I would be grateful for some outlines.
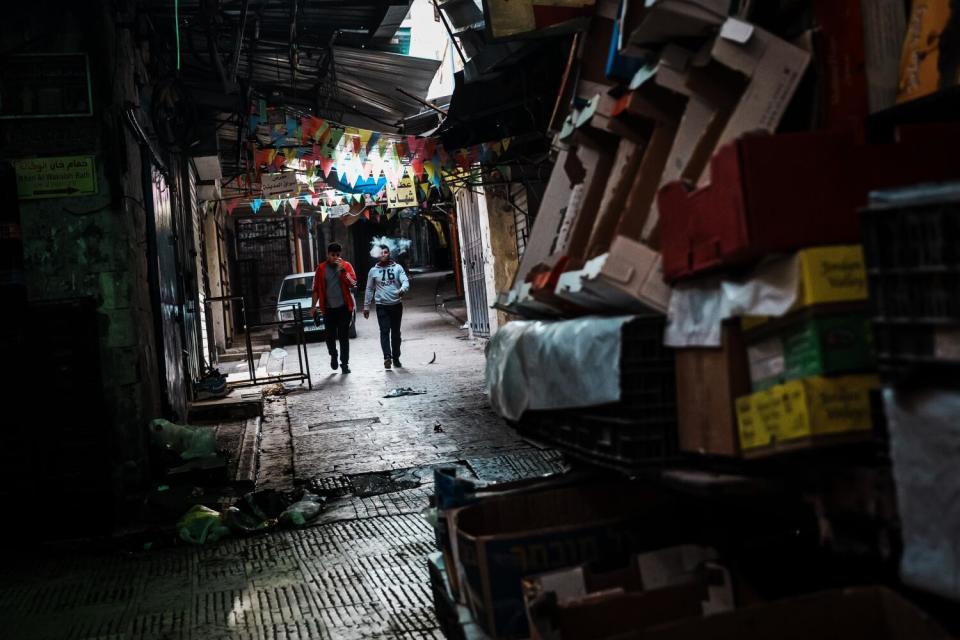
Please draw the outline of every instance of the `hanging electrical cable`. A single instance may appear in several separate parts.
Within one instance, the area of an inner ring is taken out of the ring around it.
[[[180,47],[179,13],[179,0],[174,0],[175,41],[176,43],[176,68],[178,72],[181,68]]]

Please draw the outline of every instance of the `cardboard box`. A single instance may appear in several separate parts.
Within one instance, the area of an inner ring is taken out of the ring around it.
[[[567,169],[574,185],[557,237],[557,243],[554,253],[567,256],[571,267],[578,268],[582,264],[588,240],[602,200],[608,178],[613,164],[616,147],[612,142],[613,138],[602,136],[579,135],[574,155],[568,157]]]
[[[757,392],[788,381],[807,377],[869,371],[875,369],[876,361],[873,345],[871,322],[867,313],[863,310],[853,313],[831,313],[803,312],[765,323],[745,334],[752,389]]]
[[[907,102],[956,85],[960,82],[960,54],[953,43],[956,17],[952,15],[955,10],[954,3],[949,0],[914,0],[911,6],[911,13],[902,50],[897,104]]]
[[[674,45],[667,45],[662,52],[651,77],[636,79],[631,86],[637,86],[624,105],[624,110],[632,116],[646,120],[652,127],[643,151],[643,156],[615,227],[615,233],[639,241],[654,202],[657,189],[660,185],[687,101],[687,95],[684,78],[692,53]],[[591,249],[590,258],[599,255],[603,252]]]
[[[947,640],[951,636],[928,616],[902,597],[887,588],[876,586],[823,592],[745,608],[731,612],[703,618],[694,618],[646,630],[634,636],[643,640],[768,640],[774,638],[781,640],[839,639],[850,640]]]
[[[638,313],[653,311],[666,313],[672,289],[663,282],[661,257],[658,253],[638,242],[618,235],[612,243],[609,252],[590,261],[585,267],[581,281],[583,288],[591,294],[604,300],[608,307]]]
[[[833,0],[814,0],[813,6],[816,29],[818,82],[822,87],[822,100],[823,124],[828,128],[860,128],[868,111],[868,94],[864,39],[865,25],[859,0],[851,2],[837,2]]]
[[[553,252],[557,230],[565,214],[573,186],[572,182],[564,169],[569,153],[568,149],[560,149],[547,185],[514,281],[514,288],[525,283],[528,275],[534,267],[548,258]]]
[[[733,609],[733,592],[728,572],[715,563],[716,554],[712,549],[690,545],[684,545],[636,555],[622,568],[600,572],[587,565],[529,577],[523,580],[524,596],[532,640],[555,638],[599,639],[617,636],[666,622]]]
[[[456,516],[457,538],[462,589],[477,621],[486,632],[496,637],[518,637],[527,633],[521,584],[522,577],[556,569],[626,555],[639,543],[634,537],[637,525],[636,518],[642,514],[650,518],[644,535],[654,535],[650,528],[658,520],[651,514],[663,498],[651,489],[638,485],[592,484],[489,499],[462,509]]]
[[[676,350],[678,426],[679,446],[683,452],[714,456],[739,456],[741,451],[736,412],[736,398],[750,392],[750,383],[745,344],[737,323],[728,323],[723,326],[721,348],[689,348]]]
[[[810,59],[809,53],[763,30],[731,17],[723,25],[709,52],[709,57],[696,56],[687,74],[686,84],[690,97],[665,167],[660,186],[680,179],[703,184],[708,178],[707,165],[715,149],[747,132],[759,130],[775,131],[796,90]],[[659,249],[659,202],[654,202],[640,239]]]
[[[900,0],[862,0],[861,5],[863,25],[866,69],[870,111],[874,112],[885,109],[894,105],[897,97],[900,59],[906,28],[905,4]]]
[[[806,448],[836,441],[835,436],[855,436],[844,440],[869,439],[873,427],[870,392],[879,387],[879,378],[875,375],[852,375],[833,378],[813,377],[795,380],[738,398],[736,404],[741,448],[745,456],[760,456],[798,448]]]
[[[617,224],[624,210],[625,203],[645,154],[644,146],[624,138],[620,140],[594,223],[591,230],[584,257],[589,259],[608,251]]]
[[[722,146],[748,132],[760,129],[772,132],[776,129],[795,92],[810,61],[810,53],[746,22],[731,18],[724,23],[711,51],[712,60],[746,77],[748,83],[717,142],[716,147]]]
[[[728,14],[731,4],[730,0],[657,0],[642,2],[634,0],[626,2],[626,7],[623,13],[622,23],[624,34],[621,52],[628,55],[643,56],[664,43],[691,38],[707,38],[714,34]]]

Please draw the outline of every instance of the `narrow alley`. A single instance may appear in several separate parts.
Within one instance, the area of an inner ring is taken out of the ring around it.
[[[491,410],[483,392],[484,344],[469,340],[455,317],[437,307],[436,294],[448,273],[414,274],[404,320],[404,369],[384,370],[375,318],[358,320],[358,338],[352,341],[351,375],[331,372],[324,342],[308,342],[315,389],[290,385],[288,394],[267,398],[258,486],[286,490],[314,479],[322,486],[343,488],[344,497],[334,498],[316,521],[306,529],[228,540],[209,548],[178,548],[122,553],[77,553],[72,549],[49,555],[20,554],[6,559],[0,579],[0,618],[11,638],[237,639],[443,638],[435,615],[426,558],[435,549],[433,529],[423,515],[433,493],[433,466],[452,463],[461,466],[463,474],[496,483],[558,472],[565,466],[557,452],[540,450],[519,439]],[[396,387],[410,387],[425,394],[386,399],[382,397]]]

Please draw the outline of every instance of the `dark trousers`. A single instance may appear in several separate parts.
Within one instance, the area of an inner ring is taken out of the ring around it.
[[[401,333],[401,323],[403,308],[401,303],[390,305],[377,305],[376,310],[380,333],[380,338],[384,359],[400,359]]]
[[[324,317],[325,335],[328,351],[331,356],[337,356],[337,342],[339,338],[340,352],[340,364],[349,364],[349,329],[351,317],[351,311],[345,306],[336,308],[327,308]]]

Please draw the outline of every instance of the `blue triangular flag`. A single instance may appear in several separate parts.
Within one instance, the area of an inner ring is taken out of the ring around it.
[[[256,214],[261,207],[263,203],[263,199],[256,199],[251,202],[251,208],[254,214]]]

